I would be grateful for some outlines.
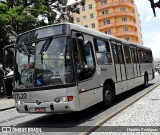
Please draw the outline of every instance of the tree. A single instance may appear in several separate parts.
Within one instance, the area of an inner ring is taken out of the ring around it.
[[[49,10],[49,15],[48,13],[47,17],[50,25],[51,23],[52,25],[53,21],[54,20],[55,20],[54,22],[58,23],[65,21],[72,22],[72,24],[74,20],[72,14],[73,13],[78,13],[79,15],[79,7],[77,6],[81,5],[84,6],[85,4],[85,0],[44,0],[44,1],[46,4]],[[54,19],[52,17],[53,15],[54,17]],[[56,14],[56,18],[55,16]]]
[[[70,13],[79,13],[79,9],[78,6],[79,4],[84,5],[84,0],[75,0],[75,4],[67,5],[68,0],[7,0],[3,0],[3,3],[0,4],[0,51],[0,55],[2,55],[2,49],[3,47],[11,42],[8,38],[12,36],[15,37],[19,34],[38,27],[53,24],[59,22],[68,17],[69,22],[73,22],[73,18]],[[48,19],[48,21],[44,20]]]
[[[0,63],[4,64],[3,63],[3,49],[2,49],[5,45],[9,44],[9,33],[7,29],[6,30],[6,25],[4,24],[7,24],[9,22],[8,17],[6,13],[7,9],[7,6],[3,4],[0,4]]]
[[[67,4],[69,0],[7,0],[0,3],[0,63],[4,62],[3,61],[2,59],[4,56],[2,49],[5,46],[11,43],[12,42],[10,39],[11,36],[15,37],[19,34],[37,27],[44,26],[50,24],[56,23],[66,19],[67,18],[69,22],[73,22],[73,18],[71,14],[72,13],[79,13],[79,8],[77,7],[79,4],[84,5],[84,0],[75,0],[75,4],[73,4],[67,5]],[[13,59],[9,57],[10,62],[7,64],[11,64]],[[48,22],[45,21],[46,17],[48,20]],[[11,65],[7,65],[11,67],[13,66]],[[37,19],[40,17],[42,19]],[[0,81],[2,80],[0,76]],[[1,89],[1,84],[0,87]]]
[[[3,10],[3,14],[5,15],[0,15],[3,17],[0,17],[0,21],[3,20],[3,25],[5,30],[11,35],[15,36],[21,33],[29,30],[38,27],[50,24],[54,24],[57,16],[57,11],[61,13],[61,16],[59,17],[63,18],[66,16],[73,19],[69,19],[70,23],[74,19],[71,17],[71,13],[79,13],[79,9],[77,7],[79,4],[84,5],[84,0],[80,0],[80,2],[73,5],[66,5],[68,1],[69,0],[6,0],[6,3],[4,4],[0,4],[1,7],[0,12]],[[48,22],[45,22],[46,17],[48,20]],[[39,16],[41,16],[41,19],[38,19]]]

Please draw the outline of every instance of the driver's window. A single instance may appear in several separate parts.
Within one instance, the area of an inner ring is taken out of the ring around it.
[[[87,42],[84,46],[84,41],[79,39],[76,42],[76,39],[73,39],[74,51],[72,52],[74,52],[73,56],[74,54],[74,58],[75,68],[77,73],[77,77],[78,81],[80,81],[91,78],[93,76],[95,69],[94,55],[93,54],[92,44],[91,42]]]

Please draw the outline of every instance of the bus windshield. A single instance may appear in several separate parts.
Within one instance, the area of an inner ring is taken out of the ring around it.
[[[45,40],[38,41],[30,43],[17,46],[16,48],[15,59],[16,57],[15,64],[15,88],[17,89],[36,87],[51,86],[64,85],[74,83],[73,70],[73,69],[70,58],[71,58],[70,49],[69,47],[70,43],[70,39],[71,38],[63,36],[65,37],[49,38]]]

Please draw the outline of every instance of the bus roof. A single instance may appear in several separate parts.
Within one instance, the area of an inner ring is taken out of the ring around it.
[[[83,26],[78,25],[70,23],[66,23],[69,24],[71,29],[79,31],[92,35],[99,37],[102,37],[106,39],[111,40],[120,41],[122,43],[130,45],[137,46],[137,47],[149,50],[151,50],[151,49],[142,45],[135,43],[127,41],[123,39],[118,38],[104,33],[102,33],[98,31],[91,29],[87,28]]]
[[[71,23],[63,23],[59,24],[49,25],[33,29],[26,32],[22,33],[19,35],[17,36],[20,36],[29,32],[41,29],[50,27],[54,26],[63,25],[69,25],[71,30],[75,30],[85,33],[99,37],[101,37],[109,40],[118,41],[124,44],[136,46],[140,48],[147,49],[147,50],[151,50],[150,48],[143,46],[139,44],[127,41],[123,39],[118,38],[104,33],[91,29],[87,28],[86,27]]]

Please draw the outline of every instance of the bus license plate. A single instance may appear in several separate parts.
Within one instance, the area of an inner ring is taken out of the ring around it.
[[[38,107],[40,108],[35,108],[35,112],[45,112],[45,108],[43,107]]]

